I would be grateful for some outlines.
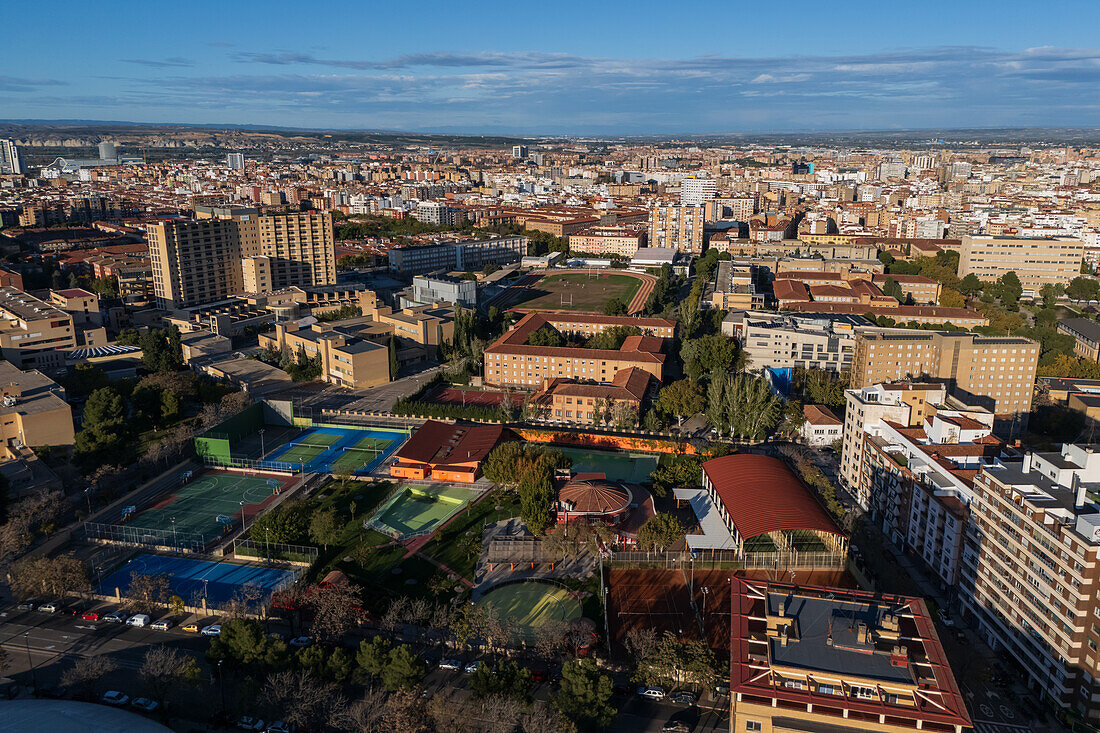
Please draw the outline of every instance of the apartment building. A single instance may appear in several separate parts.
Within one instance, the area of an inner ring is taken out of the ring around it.
[[[871,506],[870,485],[862,482],[865,444],[865,436],[875,436],[881,433],[883,423],[888,420],[904,427],[914,427],[923,424],[925,417],[932,414],[934,405],[941,403],[947,398],[947,387],[942,384],[927,382],[909,382],[905,383],[883,383],[845,391],[845,417],[839,478],[841,482],[866,512]]]
[[[997,415],[1004,428],[1013,433],[1024,427],[1032,403],[1039,349],[1037,342],[1021,337],[993,337],[964,332],[939,332],[892,329],[860,329],[855,342],[851,385],[856,388],[913,377],[927,377],[950,380],[953,393],[970,401],[978,401]]]
[[[923,599],[834,588],[819,588],[735,577],[731,584],[730,732],[776,733],[811,731],[823,733],[894,733],[920,731],[959,733],[971,726],[965,702],[956,682],[929,611]]]
[[[1100,477],[1100,446],[1064,444],[1059,452],[1026,454],[1018,461],[1002,461],[982,467],[974,478],[971,526],[963,559],[962,605],[965,613],[994,648],[1003,649],[1018,661],[1031,688],[1052,698],[1060,707],[1083,715],[1092,726],[1100,725],[1100,511],[1096,492]]]
[[[723,333],[737,339],[748,359],[749,369],[815,368],[835,372],[846,372],[851,369],[856,329],[869,323],[861,316],[842,315],[778,313],[763,311],[733,311],[725,318],[722,325]]]
[[[49,303],[9,286],[0,287],[0,356],[20,368],[52,369],[64,366],[64,350],[75,349],[77,345],[76,334],[72,315]]]
[[[712,290],[709,294],[710,303],[715,308],[721,310],[752,310],[762,308],[765,303],[765,293],[757,288],[758,272],[753,264],[740,264],[729,261],[720,261],[717,266]]]
[[[938,305],[942,289],[941,283],[934,279],[919,275],[891,274],[874,274],[871,279],[873,284],[880,289],[884,289],[889,281],[895,282],[900,287],[903,298],[911,298],[916,305]]]
[[[691,176],[682,180],[680,184],[680,206],[699,206],[714,199],[717,193],[717,181],[712,178],[703,178]]]
[[[647,238],[645,230],[638,227],[614,226],[597,226],[569,236],[569,247],[571,251],[587,254],[617,256],[627,259],[633,258],[638,249],[646,246]]]
[[[976,236],[964,236],[961,241],[958,274],[960,278],[972,273],[984,281],[994,281],[1008,272],[1015,272],[1022,284],[1024,297],[1037,297],[1042,286],[1048,284],[1066,284],[1079,275],[1084,253],[1084,242],[1080,239],[1065,237],[1038,238],[980,235]]]
[[[314,212],[267,214],[258,218],[259,242],[259,256],[267,259],[270,279],[269,287],[261,288],[245,279],[244,286],[248,292],[264,292],[296,285],[325,285],[336,283],[333,226],[331,212]],[[242,253],[247,252],[248,248],[242,241]]]
[[[660,204],[652,207],[649,213],[648,246],[658,248],[670,248],[691,254],[703,254],[705,206],[687,206],[667,204]]]
[[[226,299],[243,289],[241,266],[241,240],[238,230],[238,223],[232,219],[207,218],[198,220],[171,220],[150,224],[147,230],[156,304],[158,308],[169,310],[185,308]]]
[[[484,351],[484,380],[487,385],[534,389],[548,379],[569,379],[611,384],[620,370],[635,368],[651,373],[659,382],[663,376],[665,339],[674,336],[676,322],[664,319],[602,316],[586,314],[546,314],[530,313]],[[530,335],[547,324],[562,332],[588,337],[614,326],[636,326],[645,334],[628,337],[619,350],[610,350],[568,347],[530,346],[526,343]]]
[[[30,447],[74,445],[74,428],[71,408],[65,399],[65,390],[38,370],[21,370],[10,362],[0,362],[0,440],[0,461],[14,460],[22,457],[24,447]]]
[[[943,589],[954,587],[959,581],[964,538],[970,512],[973,476],[982,465],[1004,455],[1004,444],[992,435],[993,414],[980,408],[952,409],[951,404],[941,404],[921,425],[910,427],[887,420],[882,421],[875,435],[864,433],[863,460],[860,494],[870,496],[870,514],[885,536],[900,550],[920,559]]]
[[[367,388],[390,382],[389,354],[386,346],[360,338],[335,324],[316,323],[307,328],[301,327],[296,321],[276,323],[274,334],[260,334],[259,346],[293,354],[303,351],[308,357],[321,356],[322,379],[336,385],[351,388]]]
[[[523,236],[507,236],[481,240],[471,240],[459,242],[441,242],[432,244],[394,247],[388,250],[389,266],[391,271],[404,275],[425,274],[441,270],[446,271],[460,270],[467,271],[479,270],[489,265],[503,265],[518,262],[527,254],[528,238]]]

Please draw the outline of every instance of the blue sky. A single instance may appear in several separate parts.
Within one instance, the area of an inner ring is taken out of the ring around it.
[[[0,117],[274,125],[328,128],[523,134],[652,134],[1012,126],[1100,126],[1100,1],[966,0],[807,2],[555,2],[321,2],[245,1],[0,2],[0,27],[7,29],[0,50]]]

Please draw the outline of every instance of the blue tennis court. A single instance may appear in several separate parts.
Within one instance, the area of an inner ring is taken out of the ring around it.
[[[297,436],[265,458],[271,461],[284,461],[294,463],[304,463],[306,473],[329,473],[345,471],[358,475],[367,475],[397,450],[409,436],[404,432],[335,427],[315,427]]]
[[[232,600],[240,588],[247,585],[257,586],[262,589],[265,603],[272,592],[292,583],[297,576],[296,572],[287,570],[221,562],[212,562],[176,557],[142,554],[133,558],[122,567],[103,579],[99,585],[97,592],[104,595],[114,595],[116,587],[124,597],[129,589],[132,574],[164,574],[169,577],[172,593],[180,597],[189,605],[199,605],[199,599],[206,598],[209,605],[220,605]]]

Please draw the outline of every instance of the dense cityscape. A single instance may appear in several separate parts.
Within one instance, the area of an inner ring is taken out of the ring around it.
[[[1100,5],[967,2],[735,5],[688,3],[443,4],[109,3],[91,8],[61,3],[0,8],[0,346],[0,733],[965,733],[1100,733],[1100,107],[1096,103]]]

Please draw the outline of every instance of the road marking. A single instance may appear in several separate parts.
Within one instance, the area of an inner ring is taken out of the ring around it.
[[[1030,727],[1023,725],[1002,722],[990,720],[972,720],[973,724],[976,731],[986,731],[989,733],[1007,733],[1010,731],[1031,731]]]

